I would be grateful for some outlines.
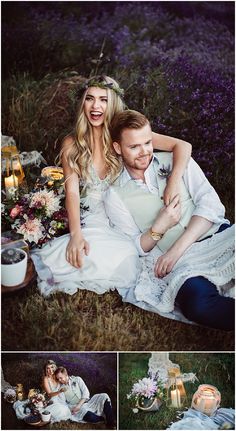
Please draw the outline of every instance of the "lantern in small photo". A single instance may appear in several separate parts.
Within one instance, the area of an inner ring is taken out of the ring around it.
[[[25,397],[25,394],[23,384],[19,384],[21,383],[17,384],[16,388],[16,392],[17,398],[19,401],[23,401]]]
[[[201,412],[209,416],[213,415],[219,406],[221,401],[221,395],[217,388],[211,385],[205,384],[203,384],[199,386],[197,391],[193,395],[191,408],[192,408]]]
[[[17,149],[15,145],[7,145],[1,148],[1,152],[2,158],[2,174],[4,181],[5,190],[7,199],[15,198],[17,195],[19,185],[22,183],[25,176],[20,160],[20,157]]]
[[[177,408],[181,407],[185,404],[186,400],[186,393],[180,371],[179,367],[173,367],[168,370],[167,396],[167,402],[170,407]]]

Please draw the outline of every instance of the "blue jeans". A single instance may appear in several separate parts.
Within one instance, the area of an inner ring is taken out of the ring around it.
[[[224,297],[220,295],[213,283],[201,276],[198,276],[187,279],[177,294],[176,301],[181,311],[186,318],[197,323],[210,327],[229,331],[234,329],[235,319],[235,307],[233,298]],[[231,226],[223,223],[220,227],[217,233]]]
[[[104,408],[103,410],[105,415],[107,427],[108,426],[114,427],[114,419],[113,412],[111,404],[107,399],[104,404]],[[104,417],[103,416],[99,416],[96,414],[90,411],[87,411],[83,418],[84,421],[92,423],[96,423],[102,421],[104,421]]]

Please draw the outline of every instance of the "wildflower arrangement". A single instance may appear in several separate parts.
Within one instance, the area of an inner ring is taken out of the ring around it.
[[[4,400],[10,403],[14,403],[15,402],[17,398],[15,389],[11,388],[9,388],[5,390],[4,395]]]
[[[23,195],[16,200],[6,201],[2,204],[2,219],[4,224],[17,233],[21,234],[24,240],[28,243],[31,248],[36,245],[41,246],[55,237],[60,236],[68,232],[68,219],[66,210],[64,206],[65,196],[63,187],[56,187],[54,182],[51,186],[46,183],[42,185],[38,185],[29,193]]]
[[[35,415],[37,414],[43,409],[50,404],[51,404],[51,401],[47,399],[45,395],[42,393],[41,393],[39,389],[32,389],[29,391],[28,398],[29,402],[24,406],[24,411],[26,412],[24,413],[29,412],[29,408],[31,413]]]
[[[128,399],[132,401],[136,408],[133,409],[134,413],[138,412],[137,411],[137,407],[142,406],[149,406],[150,404],[155,398],[159,400],[165,400],[165,395],[164,386],[162,382],[158,378],[158,373],[153,377],[146,377],[137,381],[133,386],[130,393],[126,395]]]
[[[30,403],[32,407],[33,410],[38,410],[47,406],[47,402],[44,395],[42,393],[38,392],[30,398]]]

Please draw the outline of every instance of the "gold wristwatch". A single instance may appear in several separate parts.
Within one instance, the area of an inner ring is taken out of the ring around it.
[[[159,233],[152,230],[152,228],[150,228],[149,233],[151,237],[154,241],[158,241],[162,238],[164,234]]]

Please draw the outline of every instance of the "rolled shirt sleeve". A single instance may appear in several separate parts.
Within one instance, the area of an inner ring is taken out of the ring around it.
[[[183,177],[185,183],[187,187],[195,205],[195,208],[192,215],[200,216],[216,224],[229,223],[229,221],[224,218],[225,214],[225,207],[221,202],[219,197],[215,190],[208,181],[199,165],[191,158],[188,164]]]
[[[183,177],[184,182],[191,196],[195,206],[192,216],[199,216],[204,218],[215,224],[230,223],[229,220],[225,219],[225,208],[216,192],[207,179],[199,165],[191,158],[188,164]],[[140,241],[142,234],[130,213],[115,190],[111,186],[104,194],[104,204],[107,215],[114,228],[124,233],[133,239],[137,250],[140,256],[144,256],[148,254],[144,252],[141,246]]]
[[[89,400],[90,397],[90,393],[85,383],[81,377],[76,377],[76,380],[81,392],[81,397],[84,399]]]
[[[148,254],[144,252],[140,244],[140,240],[142,233],[136,224],[132,216],[128,210],[125,206],[121,199],[115,191],[111,186],[104,192],[103,197],[105,209],[107,215],[111,223],[116,230],[123,234],[125,234],[131,238],[134,242],[138,252],[140,256],[144,256]]]

